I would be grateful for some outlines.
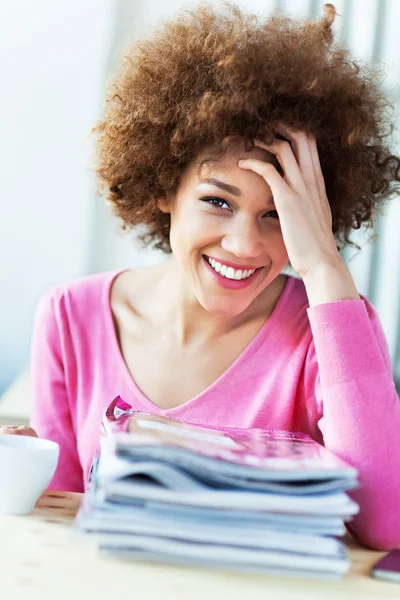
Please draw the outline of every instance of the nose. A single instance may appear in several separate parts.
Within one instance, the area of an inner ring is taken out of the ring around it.
[[[257,258],[261,256],[263,252],[263,241],[262,234],[256,223],[241,220],[234,224],[231,222],[228,230],[222,238],[221,243],[222,248],[231,254],[239,258]]]

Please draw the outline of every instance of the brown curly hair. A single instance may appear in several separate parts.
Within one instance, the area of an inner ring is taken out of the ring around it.
[[[393,133],[389,110],[393,106],[381,91],[379,79],[382,73],[376,65],[354,60],[348,51],[334,41],[332,24],[337,14],[333,4],[326,4],[321,20],[292,19],[276,11],[266,18],[245,14],[235,5],[228,3],[218,10],[206,4],[189,11],[185,10],[156,29],[150,39],[131,44],[111,81],[103,118],[91,129],[98,134],[97,146],[98,162],[94,170],[98,174],[100,195],[107,187],[107,197],[126,229],[144,223],[146,233],[141,236],[143,243],[169,252],[170,217],[157,209],[157,199],[177,189],[183,169],[201,153],[211,148],[211,159],[224,150],[224,141],[229,136],[239,136],[250,149],[255,137],[272,143],[277,123],[284,123],[295,129],[303,129],[315,136],[333,219],[332,229],[339,244],[357,246],[348,237],[351,229],[359,229],[364,222],[373,227],[378,208],[398,191],[400,178],[400,159],[391,153],[384,140]]]

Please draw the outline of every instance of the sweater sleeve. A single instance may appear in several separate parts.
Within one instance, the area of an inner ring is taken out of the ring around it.
[[[36,312],[33,331],[31,361],[32,394],[31,399],[31,425],[41,437],[57,442],[60,447],[59,462],[55,473],[47,489],[83,492],[83,473],[77,450],[76,436],[73,427],[66,385],[59,324],[61,318],[53,292],[48,292],[40,301]]]
[[[349,494],[360,506],[360,511],[348,526],[349,531],[362,545],[379,550],[389,550],[400,546],[400,432],[400,402],[395,388],[387,343],[376,310],[368,300],[361,296],[361,300],[347,300],[324,303],[307,309],[312,332],[311,352],[314,356],[316,370],[315,385],[315,394],[320,416],[318,424],[323,436],[325,446],[357,469],[359,473],[360,487]]]

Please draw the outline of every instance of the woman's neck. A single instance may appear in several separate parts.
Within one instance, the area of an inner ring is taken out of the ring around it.
[[[147,290],[145,311],[157,326],[164,328],[168,327],[178,343],[183,346],[195,345],[203,343],[209,343],[247,322],[257,319],[267,319],[284,287],[285,277],[277,277],[253,302],[246,310],[235,316],[223,316],[209,312],[201,305],[184,277],[180,268],[173,256],[169,260],[149,270],[150,281]]]

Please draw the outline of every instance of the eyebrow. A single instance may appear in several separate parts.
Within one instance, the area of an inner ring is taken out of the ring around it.
[[[216,178],[209,178],[201,181],[203,182],[201,183],[207,183],[215,186],[220,188],[221,189],[226,191],[231,194],[239,197],[243,195],[240,189],[235,186],[226,183]],[[274,199],[272,195],[268,198],[268,200],[273,202],[274,204]]]
[[[233,195],[238,196],[238,197],[242,195],[241,190],[235,186],[226,183],[218,179],[214,178],[208,178],[210,179],[203,180],[202,184],[203,183],[208,183],[217,187]]]

